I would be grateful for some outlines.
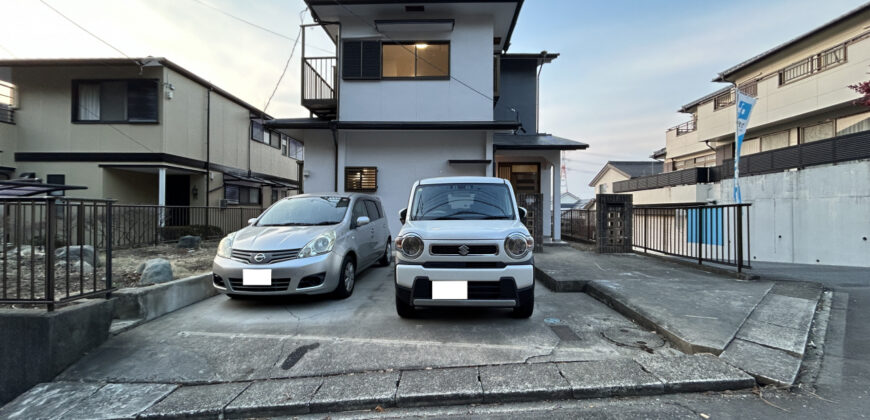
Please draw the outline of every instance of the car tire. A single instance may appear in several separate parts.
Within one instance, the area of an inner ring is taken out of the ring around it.
[[[352,295],[355,286],[356,274],[356,267],[353,259],[346,256],[342,264],[338,283],[333,293],[333,297],[337,299],[345,299]]]
[[[384,255],[378,260],[378,266],[389,266],[392,261],[392,243],[391,238],[387,238],[387,243],[385,247]]]
[[[396,295],[396,310],[398,315],[402,318],[414,318],[416,315],[416,311],[414,307],[409,304],[404,302],[400,299],[398,295]]]
[[[520,302],[518,306],[513,309],[511,316],[514,318],[529,318],[533,314],[534,308],[534,284],[532,290],[528,297]]]

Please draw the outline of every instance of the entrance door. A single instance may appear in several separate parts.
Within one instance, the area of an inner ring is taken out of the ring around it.
[[[509,180],[517,194],[540,194],[540,163],[532,162],[533,163],[504,162],[498,164],[498,177]]]
[[[189,224],[190,187],[190,175],[167,175],[166,180],[166,206],[179,206],[168,208],[166,212],[166,225],[171,226],[184,226]]]

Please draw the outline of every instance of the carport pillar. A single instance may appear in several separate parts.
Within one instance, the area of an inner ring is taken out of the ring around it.
[[[159,205],[158,222],[159,226],[161,227],[165,226],[165,216],[166,194],[166,168],[158,168],[158,207]]]
[[[552,241],[561,241],[561,165],[561,161],[556,161],[557,165],[554,165],[552,171],[552,212],[553,216],[552,231]]]

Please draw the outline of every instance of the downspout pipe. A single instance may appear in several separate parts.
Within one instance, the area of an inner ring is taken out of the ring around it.
[[[338,192],[339,162],[339,157],[337,129],[337,125],[335,121],[331,121],[329,125],[332,134],[334,149],[334,189],[336,193]]]
[[[210,99],[213,88],[209,87],[207,91],[206,120],[206,175],[205,186],[206,184],[205,193],[205,206],[209,207],[210,176],[211,178],[210,169]],[[209,225],[208,215],[208,211],[206,211],[206,225]]]

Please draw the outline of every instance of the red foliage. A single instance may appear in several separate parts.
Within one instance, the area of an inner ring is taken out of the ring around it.
[[[855,104],[867,106],[870,106],[870,81],[866,81],[853,85],[848,86],[863,96],[855,101]]]

